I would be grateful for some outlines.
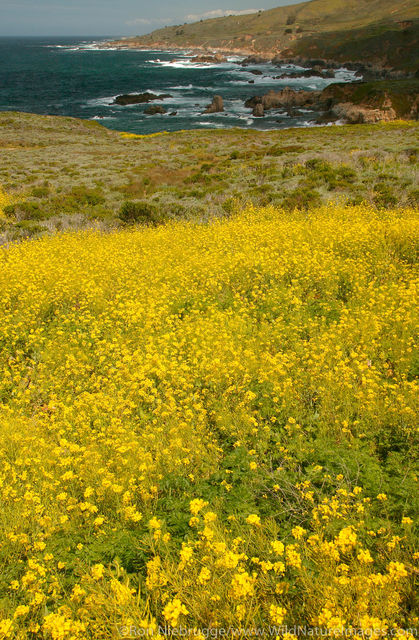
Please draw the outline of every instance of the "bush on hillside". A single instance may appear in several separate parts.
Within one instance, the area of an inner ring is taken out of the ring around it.
[[[321,201],[321,197],[318,192],[307,187],[299,187],[294,190],[289,192],[285,197],[282,203],[283,208],[289,210],[297,209],[302,210],[307,210],[311,207],[319,205]]]
[[[128,224],[142,224],[151,226],[155,226],[162,223],[164,221],[164,217],[156,206],[150,202],[142,201],[125,201],[122,206],[118,217],[124,222]]]

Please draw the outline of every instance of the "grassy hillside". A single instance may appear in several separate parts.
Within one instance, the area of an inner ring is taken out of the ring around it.
[[[293,47],[294,52],[303,57],[319,57],[342,62],[351,61],[367,61],[373,64],[396,68],[405,72],[416,72],[419,68],[419,19],[409,22],[397,24],[385,21],[349,31],[334,31],[308,36],[299,40]]]
[[[0,499],[0,634],[3,639],[90,640],[156,635],[158,624],[191,629],[260,628],[281,638],[280,625],[321,626],[323,636],[341,637],[341,626],[370,638],[371,629],[381,629],[379,637],[415,638],[402,630],[417,627],[419,612],[417,573],[419,444],[417,438],[418,357],[415,348],[418,300],[417,256],[419,222],[416,210],[376,210],[368,206],[346,207],[336,205],[307,212],[246,208],[241,213],[209,225],[177,221],[156,229],[60,234],[0,249]]]
[[[299,4],[277,8],[249,15],[220,18],[156,30],[151,34],[124,42],[139,46],[184,47],[201,47],[274,53],[303,53],[307,55],[341,59],[379,62],[383,60],[391,66],[406,65],[406,53],[402,60],[397,51],[400,39],[413,58],[408,65],[411,70],[417,60],[416,55],[418,32],[419,4],[418,0],[405,0],[395,3],[391,0],[313,0]],[[361,49],[356,48],[361,40]]]
[[[8,113],[0,113],[0,237],[2,242],[58,230],[97,226],[106,230],[123,225],[120,215],[125,201],[134,201],[146,217],[156,220],[186,218],[201,221],[214,217],[225,217],[248,201],[256,206],[271,204],[290,210],[297,206],[305,208],[328,202],[368,203],[376,207],[411,206],[418,202],[417,181],[418,125],[414,123],[316,128],[261,132],[252,130],[190,131],[144,137],[128,136],[106,129],[95,123],[64,118]]]

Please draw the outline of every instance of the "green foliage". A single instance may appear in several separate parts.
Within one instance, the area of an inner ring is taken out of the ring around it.
[[[397,198],[394,193],[392,189],[388,184],[384,183],[380,183],[375,186],[375,190],[374,194],[373,201],[378,207],[388,208],[397,205]]]
[[[282,202],[282,206],[286,209],[291,210],[295,209],[306,210],[319,204],[321,200],[320,194],[316,191],[304,186],[297,188],[286,195]]]
[[[318,186],[322,184],[325,184],[329,190],[346,187],[355,182],[357,175],[356,171],[352,168],[346,165],[341,165],[334,167],[331,163],[320,158],[314,158],[307,161],[305,165],[308,170],[306,181],[307,186]]]
[[[142,224],[152,226],[156,226],[164,221],[164,217],[159,209],[152,203],[144,201],[125,201],[122,206],[118,217],[124,222],[130,224]]]
[[[195,219],[201,221],[231,213],[234,200],[262,205],[274,204],[291,208],[339,200],[353,204],[365,202],[381,208],[391,206],[395,199],[400,206],[416,206],[418,195],[415,188],[417,155],[417,124],[368,125],[269,131],[242,130],[186,131],[164,136],[124,139],[119,134],[100,127],[86,127],[82,121],[57,117],[52,128],[50,119],[26,114],[14,114],[12,123],[9,115],[0,113],[1,137],[5,144],[13,148],[0,158],[0,187],[14,203],[11,208],[5,207],[0,243],[9,241],[14,236],[13,227],[22,220],[48,220],[48,231],[97,226],[105,230],[120,225],[120,211],[123,200],[152,204],[167,218]],[[36,147],[41,137],[43,147]],[[146,213],[145,224],[151,223]],[[86,157],[86,144],[90,151]]]
[[[50,192],[49,186],[45,185],[38,187],[34,187],[32,190],[32,196],[36,198],[43,198],[48,196]]]
[[[78,185],[73,187],[69,195],[69,200],[73,200],[75,209],[79,206],[94,206],[100,204],[102,204],[105,200],[102,193],[100,189],[90,189],[83,185]]]
[[[29,202],[22,202],[12,205],[8,205],[4,210],[5,215],[18,221],[37,220],[41,220],[47,217],[44,210],[38,202]]]
[[[419,189],[415,189],[409,192],[408,200],[408,203],[412,206],[419,206]]]

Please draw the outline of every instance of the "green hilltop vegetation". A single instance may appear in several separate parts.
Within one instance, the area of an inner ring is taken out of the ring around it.
[[[156,224],[168,219],[188,219],[200,221],[227,216],[247,203],[262,206],[272,204],[285,210],[308,209],[327,202],[356,204],[366,202],[377,208],[417,205],[419,198],[416,180],[418,150],[418,123],[397,121],[385,124],[262,131],[248,130],[180,131],[176,133],[138,136],[108,130],[95,122],[66,118],[8,112],[0,114],[0,237],[2,243],[61,230],[93,227],[111,229],[131,223]],[[363,94],[362,84],[356,89]]]
[[[143,47],[173,47],[177,48],[192,47],[289,56],[318,57],[343,61],[360,60],[397,68],[406,71],[416,71],[418,66],[419,1],[415,0],[403,0],[396,3],[392,0],[313,0],[295,5],[281,7],[252,14],[204,20],[196,23],[165,27],[147,35],[121,41],[124,45]]]

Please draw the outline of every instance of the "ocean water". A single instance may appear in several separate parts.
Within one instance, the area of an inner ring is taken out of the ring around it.
[[[244,101],[251,96],[264,94],[271,89],[279,90],[287,86],[297,89],[322,89],[331,82],[354,81],[353,72],[343,69],[338,70],[334,80],[315,77],[298,79],[278,80],[273,77],[301,68],[293,66],[275,67],[271,65],[257,65],[244,69],[238,65],[240,58],[231,56],[225,64],[193,64],[191,52],[140,51],[107,49],[100,48],[104,38],[87,38],[0,38],[0,111],[8,110],[67,116],[96,120],[108,128],[144,134],[166,130],[222,128],[235,127],[254,128],[266,130],[294,126],[312,126],[317,115],[302,109],[290,117],[285,111],[272,113],[263,118],[252,118],[251,110],[244,108]],[[145,105],[119,106],[113,103],[117,95],[127,93],[140,93],[147,91],[158,93],[169,93],[172,97],[156,103],[167,109],[167,114],[150,116],[144,114]],[[225,113],[205,115],[204,110],[216,93],[222,95],[225,102]],[[263,75],[254,75],[249,71],[256,68],[262,71]]]

